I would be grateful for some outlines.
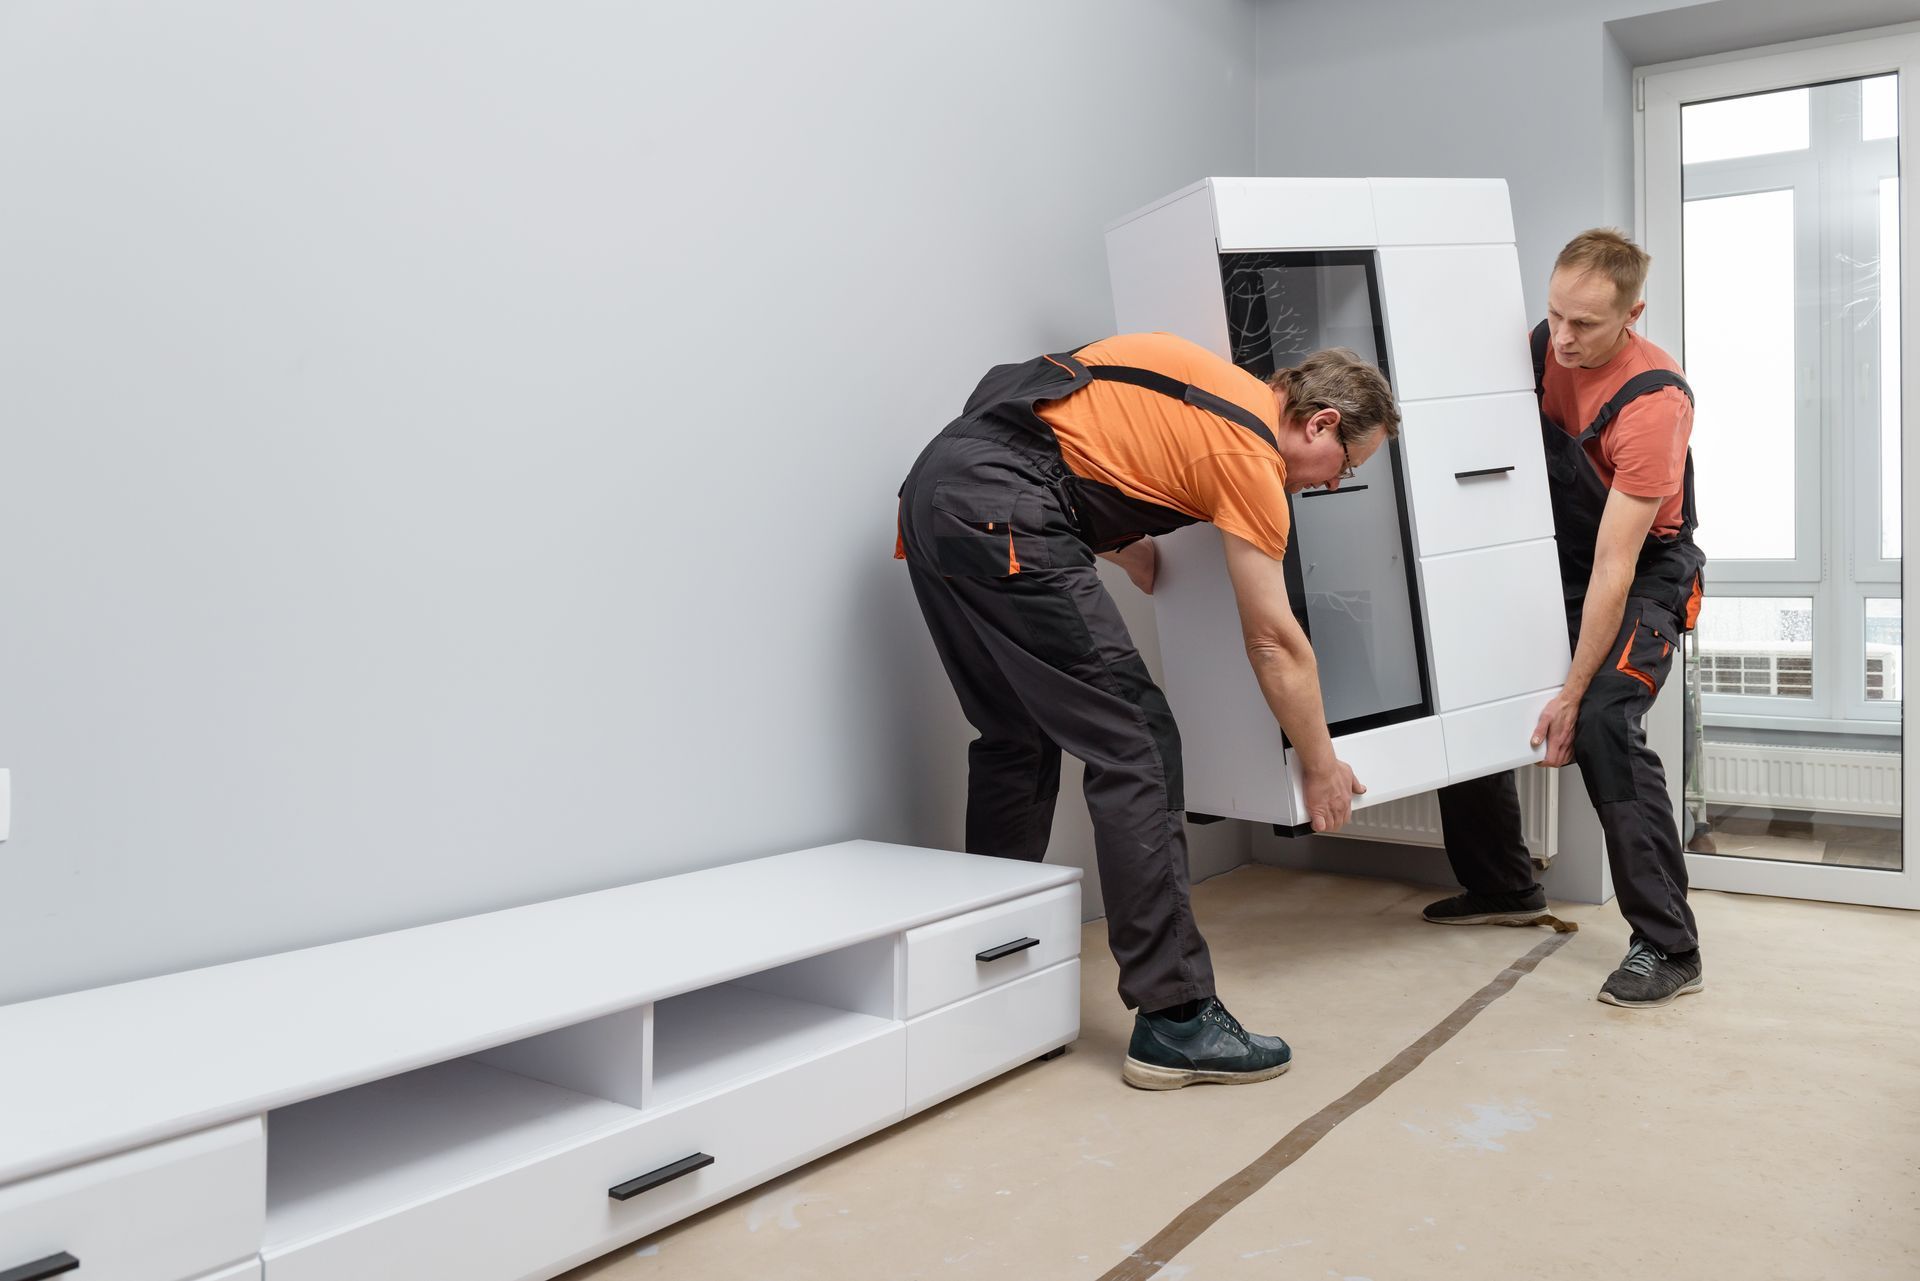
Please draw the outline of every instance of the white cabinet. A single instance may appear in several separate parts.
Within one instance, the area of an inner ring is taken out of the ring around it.
[[[1338,751],[1368,788],[1359,808],[1539,759],[1528,740],[1537,714],[1564,679],[1569,657],[1512,219],[1505,184],[1499,180],[1211,178],[1160,201],[1110,227],[1106,241],[1119,330],[1179,333],[1263,378],[1322,347],[1348,346],[1383,367],[1403,409],[1402,435],[1335,492],[1307,491],[1293,500],[1288,591],[1315,650],[1325,711]],[[1250,673],[1217,531],[1198,525],[1163,538],[1154,605],[1167,695],[1182,732],[1188,810],[1270,822],[1286,832],[1306,830],[1298,770]]]
[[[113,1281],[538,1281],[643,1236],[1076,1039],[1079,1030],[1079,870],[866,842],[850,842],[368,938],[0,1008],[0,1044],[46,1048],[0,1062],[0,1279]]]

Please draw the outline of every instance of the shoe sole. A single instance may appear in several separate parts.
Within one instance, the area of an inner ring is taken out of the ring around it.
[[[1598,1000],[1621,1008],[1636,1009],[1657,1008],[1669,1004],[1679,996],[1703,991],[1703,979],[1697,978],[1668,995],[1657,1000],[1637,1002],[1622,1000],[1603,990],[1598,995]]]
[[[1196,1084],[1241,1085],[1269,1080],[1285,1073],[1292,1065],[1291,1059],[1272,1068],[1246,1072],[1236,1072],[1167,1068],[1149,1064],[1128,1057],[1123,1064],[1122,1079],[1127,1085],[1144,1090],[1173,1090]]]
[[[1430,923],[1446,925],[1480,925],[1531,926],[1545,921],[1550,913],[1545,909],[1511,912],[1498,912],[1470,916],[1437,918],[1423,915],[1422,919]]]

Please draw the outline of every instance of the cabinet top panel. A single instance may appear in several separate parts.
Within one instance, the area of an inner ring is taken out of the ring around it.
[[[857,840],[333,944],[0,1007],[0,1184],[453,1058],[1075,881],[1080,870]]]

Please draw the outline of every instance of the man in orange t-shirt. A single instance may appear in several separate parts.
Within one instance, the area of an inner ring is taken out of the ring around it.
[[[1282,559],[1289,531],[1287,495],[1314,486],[1336,487],[1397,431],[1398,416],[1385,378],[1349,351],[1319,352],[1266,383],[1197,345],[1166,334],[1126,335],[989,371],[958,418],[921,453],[901,490],[898,546],[935,645],[968,719],[980,734],[971,747],[965,846],[971,852],[1038,861],[1046,853],[1064,749],[1080,758],[1121,998],[1139,1011],[1121,1075],[1129,1084],[1148,1089],[1266,1080],[1286,1070],[1292,1054],[1283,1039],[1247,1033],[1216,998],[1212,965],[1189,904],[1179,736],[1171,714],[1096,571],[1096,554],[1118,561],[1141,589],[1151,591],[1156,561],[1151,536],[1202,521],[1219,526],[1257,682],[1305,766],[1305,798],[1316,830],[1337,831],[1361,787],[1332,750],[1311,649],[1289,606]]]
[[[1603,828],[1618,904],[1633,933],[1626,957],[1599,989],[1600,1000],[1629,1008],[1657,1007],[1702,987],[1698,934],[1687,896],[1687,872],[1661,760],[1647,745],[1642,722],[1670,668],[1673,650],[1698,609],[1702,557],[1694,543],[1689,442],[1693,418],[1692,394],[1672,357],[1634,332],[1650,258],[1621,233],[1596,228],[1563,248],[1549,283],[1547,320],[1534,334],[1537,386],[1573,655],[1564,689],[1544,711],[1534,734],[1549,766],[1577,762]],[[1511,772],[1444,788],[1439,793],[1446,850],[1464,893],[1426,907],[1426,919],[1443,924],[1525,924],[1544,916],[1546,901],[1521,837],[1517,790]]]

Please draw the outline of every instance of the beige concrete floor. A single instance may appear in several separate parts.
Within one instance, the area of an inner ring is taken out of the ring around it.
[[[1412,1279],[1467,1278],[1920,1278],[1920,914],[1700,892],[1707,991],[1658,1011],[1622,1011],[1592,999],[1625,948],[1626,931],[1613,907],[1559,909],[1582,930],[1444,1047],[1158,1269],[1162,1281],[1270,1278]],[[1198,886],[1196,902],[1229,1007],[1253,1029],[1286,1035],[1297,1053],[1293,1071],[1267,1084],[1155,1094],[1128,1090],[1116,1074],[1128,1029],[1099,921],[1083,937],[1083,1037],[1063,1059],[1025,1068],[568,1275],[567,1281],[849,1281],[866,1278],[1100,1278],[1190,1205],[1412,1043],[1549,933],[1542,929],[1440,928],[1417,919],[1432,890],[1402,883],[1248,866]]]

